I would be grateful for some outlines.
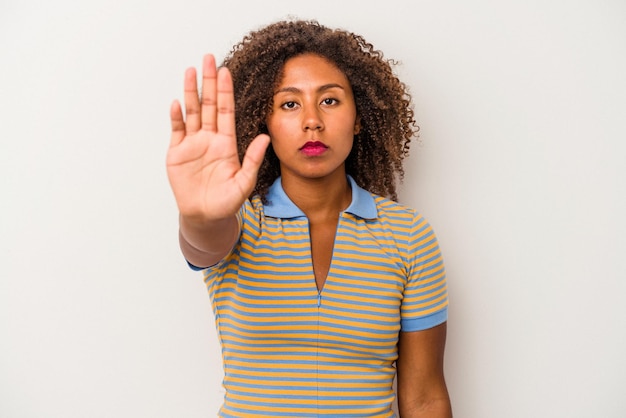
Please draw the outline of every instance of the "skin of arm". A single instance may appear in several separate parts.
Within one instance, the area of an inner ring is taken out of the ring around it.
[[[232,248],[238,238],[239,232],[238,222],[235,216],[230,217],[222,220],[209,223],[195,223],[191,220],[181,215],[179,222],[179,242],[181,250],[186,260],[194,266],[202,268],[212,266],[225,257]]]
[[[450,400],[444,376],[444,358],[447,324],[445,323],[426,330],[400,333],[398,348],[399,352],[397,363],[397,387],[399,412],[401,418],[452,418],[452,412]]]

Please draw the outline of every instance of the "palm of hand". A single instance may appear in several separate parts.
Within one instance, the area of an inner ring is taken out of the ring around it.
[[[172,105],[170,113],[172,125],[172,137],[167,156],[167,172],[181,215],[205,221],[223,219],[236,213],[253,189],[256,181],[256,176],[269,141],[268,135],[259,135],[249,146],[242,163],[239,161],[235,131],[234,101],[231,77],[227,69],[216,70],[214,58],[210,55],[206,55],[203,64],[202,104],[198,96],[195,69],[188,69],[185,76],[185,97],[186,119],[184,121],[180,104],[176,100]]]

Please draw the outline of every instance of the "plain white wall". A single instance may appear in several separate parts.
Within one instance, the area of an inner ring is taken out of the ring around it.
[[[414,142],[400,199],[426,214],[437,231],[447,262],[451,300],[446,370],[456,418],[626,417],[626,221],[626,4],[623,0],[437,1],[242,1],[160,0],[31,1],[1,0],[0,13],[0,416],[4,418],[212,417],[220,404],[221,363],[209,301],[200,275],[187,269],[178,251],[176,208],[165,177],[164,158],[169,136],[168,108],[172,99],[181,97],[183,69],[200,64],[202,53],[212,51],[220,58],[249,30],[291,14],[359,32],[387,55],[403,62],[398,71],[414,94],[421,139]]]

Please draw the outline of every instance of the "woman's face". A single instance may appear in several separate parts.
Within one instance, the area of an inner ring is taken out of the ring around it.
[[[273,107],[266,121],[273,148],[280,162],[282,176],[294,176],[305,178],[318,179],[333,175],[345,175],[345,161],[351,150],[354,136],[360,129],[352,89],[348,80],[344,73],[326,59],[314,54],[304,54],[287,60],[284,66],[282,77],[273,97]]]

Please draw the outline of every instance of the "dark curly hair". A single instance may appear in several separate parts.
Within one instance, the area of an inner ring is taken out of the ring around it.
[[[402,181],[404,174],[402,161],[408,154],[410,140],[418,131],[407,87],[393,73],[392,67],[396,61],[384,59],[382,52],[377,50],[361,36],[344,30],[327,28],[316,21],[294,20],[274,23],[246,35],[241,42],[235,45],[222,64],[231,71],[234,85],[236,124],[239,154],[241,159],[250,142],[260,133],[268,133],[266,121],[272,106],[273,94],[282,74],[283,66],[288,59],[307,53],[317,54],[335,64],[346,76],[352,87],[361,129],[354,139],[353,147],[346,161],[346,171],[363,188],[373,193],[397,200],[396,181]],[[276,155],[270,145],[260,169],[253,194],[258,194],[265,203],[268,189],[280,174],[280,165]]]

